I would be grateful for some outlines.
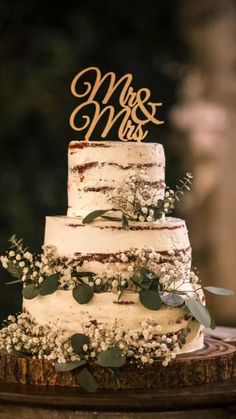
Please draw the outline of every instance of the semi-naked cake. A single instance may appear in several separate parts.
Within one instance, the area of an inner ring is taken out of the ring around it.
[[[28,355],[51,362],[59,374],[78,369],[79,384],[90,391],[97,389],[87,365],[94,365],[111,370],[118,381],[117,370],[127,365],[136,368],[153,368],[154,362],[159,362],[162,368],[175,361],[176,356],[203,348],[203,326],[210,326],[211,318],[205,306],[205,298],[197,275],[191,267],[191,248],[184,220],[168,216],[176,201],[189,186],[191,177],[189,173],[175,191],[165,187],[165,157],[162,145],[155,143],[73,141],[69,143],[68,211],[66,216],[46,216],[45,236],[42,255],[32,255],[15,236],[11,238],[11,249],[1,259],[2,265],[16,278],[15,282],[23,281],[23,313],[17,316],[10,316],[7,324],[0,332],[0,350]]]
[[[84,261],[81,270],[95,273],[98,285],[104,281],[110,285],[108,291],[95,293],[92,299],[86,304],[80,304],[73,298],[72,290],[59,290],[47,296],[37,296],[34,300],[24,299],[22,308],[41,325],[55,325],[59,329],[66,330],[72,333],[83,333],[85,326],[97,324],[107,330],[121,333],[139,330],[145,331],[146,327],[158,327],[159,335],[165,338],[168,334],[175,335],[176,342],[175,349],[181,352],[195,351],[203,346],[202,326],[180,307],[170,306],[164,304],[157,310],[150,310],[140,302],[137,290],[125,289],[119,297],[118,282],[124,281],[128,284],[134,272],[136,260],[142,258],[141,266],[152,263],[156,272],[162,271],[167,275],[162,275],[170,288],[189,291],[190,295],[196,287],[191,281],[190,271],[191,267],[191,249],[185,222],[180,219],[167,217],[154,221],[130,221],[129,230],[124,229],[119,221],[96,219],[92,224],[83,224],[83,218],[94,210],[111,209],[110,192],[120,187],[125,183],[130,171],[145,170],[148,186],[156,190],[158,199],[163,199],[165,191],[165,158],[162,145],[151,143],[147,144],[122,142],[80,142],[72,141],[69,146],[68,204],[68,216],[46,217],[46,225],[44,246],[56,246],[58,256],[69,265]],[[184,343],[178,348],[178,333]],[[171,271],[173,278],[167,273]],[[152,358],[147,357],[147,363]],[[142,252],[147,253],[144,258]],[[173,265],[171,270],[169,265]]]

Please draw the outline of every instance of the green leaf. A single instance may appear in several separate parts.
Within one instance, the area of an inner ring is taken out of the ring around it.
[[[162,302],[166,305],[177,307],[182,305],[183,303],[184,305],[184,299],[179,295],[174,293],[170,293],[161,297]]]
[[[94,362],[98,365],[104,367],[111,367],[116,368],[121,367],[126,363],[126,359],[123,355],[122,350],[117,346],[115,346],[110,348],[105,351],[99,353],[97,360]]]
[[[82,355],[86,352],[83,350],[83,346],[89,344],[89,340],[88,336],[85,335],[80,333],[78,333],[71,336],[71,344],[73,349],[75,353],[79,355]]]
[[[78,286],[73,289],[72,293],[75,300],[80,304],[86,304],[93,298],[94,292],[93,288],[86,284],[79,284]]]
[[[112,210],[110,209],[106,209],[108,210],[97,210],[93,211],[86,216],[81,223],[86,224],[90,223],[97,218],[102,216],[104,214]]]
[[[141,287],[141,285],[144,279],[144,275],[143,270],[142,268],[137,268],[139,269],[136,269],[131,279],[135,284]]]
[[[89,372],[87,368],[83,368],[77,375],[77,379],[80,386],[89,392],[94,393],[92,392],[96,392],[99,386],[92,374]]]
[[[100,283],[102,284],[96,285],[95,283],[94,288],[94,292],[97,293],[105,292],[104,289],[105,289],[104,284]]]
[[[22,279],[18,279],[13,281],[7,282],[6,283],[5,285],[10,285],[18,283],[22,283]]]
[[[54,293],[57,289],[58,288],[59,274],[57,273],[55,274],[53,274],[46,278],[45,278],[40,287],[40,294],[43,295],[48,295]]]
[[[225,288],[210,286],[205,286],[207,287],[203,287],[203,288],[211,293],[218,295],[227,296],[234,295],[234,291],[229,289]]]
[[[35,283],[33,283],[24,287],[22,291],[22,294],[25,299],[32,299],[38,296],[39,294],[39,289]]]
[[[76,361],[72,361],[64,363],[60,363],[56,362],[54,365],[56,373],[57,372],[64,372],[71,371],[86,364],[86,361],[84,360],[78,360]]]
[[[142,267],[136,269],[131,279],[134,283],[144,289],[149,289],[153,283],[153,281],[159,279],[153,273],[146,268]]]
[[[140,301],[144,306],[150,310],[158,310],[161,308],[162,304],[162,302],[159,293],[155,291],[148,289],[142,289],[139,293],[139,297]]]
[[[143,281],[141,285],[142,288],[144,289],[148,289],[154,285],[155,291],[157,287],[159,290],[159,281],[156,275],[152,273],[152,272],[145,268],[143,268]]]
[[[128,218],[123,212],[122,214],[122,227],[126,230],[128,231],[129,229],[129,223]]]
[[[119,368],[108,368],[108,370],[110,373],[114,383],[114,390],[117,391],[117,390],[122,388],[122,384],[121,382],[125,377],[122,373]]]
[[[164,210],[164,200],[158,200],[157,205],[153,208],[154,212],[154,218],[156,219],[160,219],[162,217]]]
[[[12,261],[9,261],[8,264],[7,271],[15,278],[20,279],[22,277],[23,273],[23,268],[19,267],[16,263],[15,265]]]
[[[190,298],[185,301],[185,303],[186,305],[193,316],[198,322],[206,327],[210,327],[212,321],[211,316],[209,312],[205,306],[204,306],[198,301],[192,298]]]

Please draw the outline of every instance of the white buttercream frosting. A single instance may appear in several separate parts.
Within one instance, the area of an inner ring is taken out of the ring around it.
[[[67,216],[85,216],[90,212],[97,209],[107,209],[111,207],[108,197],[108,192],[122,184],[127,177],[129,171],[142,168],[146,170],[148,176],[151,182],[158,182],[157,195],[160,199],[164,197],[165,177],[165,157],[162,145],[155,143],[147,143],[147,144],[124,142],[112,142],[108,141],[104,142],[82,142],[74,141],[69,144],[68,159],[68,209]]]
[[[112,293],[105,293],[95,294],[92,300],[88,303],[84,305],[78,304],[74,299],[71,291],[58,290],[54,294],[46,296],[39,296],[32,300],[28,300],[24,299],[23,306],[26,311],[41,325],[48,325],[55,326],[59,329],[68,331],[72,334],[77,333],[83,333],[83,325],[95,321],[99,324],[105,325],[109,330],[113,328],[114,324],[117,324],[120,330],[132,330],[141,327],[142,321],[146,321],[160,325],[161,334],[175,333],[184,328],[189,328],[190,332],[188,336],[184,352],[199,349],[203,346],[201,330],[203,328],[197,322],[190,319],[185,319],[183,308],[175,307],[170,307],[163,305],[161,309],[157,310],[149,310],[140,303],[138,294],[131,292],[125,292],[118,303],[117,295]]]
[[[131,222],[129,231],[124,230],[119,222],[114,222],[102,220],[97,220],[90,224],[83,225],[81,217],[73,217],[58,216],[58,217],[46,217],[45,239],[44,241],[45,245],[54,245],[57,249],[58,255],[72,258],[76,258],[80,256],[90,256],[82,268],[98,273],[106,272],[107,268],[111,269],[111,264],[104,260],[98,261],[104,258],[104,255],[111,255],[124,252],[134,248],[138,249],[142,249],[146,247],[152,247],[155,251],[161,255],[164,260],[172,260],[174,255],[181,258],[185,258],[190,270],[191,262],[191,249],[189,241],[187,229],[184,221],[180,219],[168,217],[168,218],[150,223]]]
[[[190,250],[190,244],[187,229],[184,220],[170,217],[149,223],[145,222],[132,222],[128,231],[122,228],[121,223],[102,220],[97,220],[90,224],[83,224],[82,219],[78,217],[54,216],[46,218],[45,239],[43,244],[50,245],[56,245],[59,255],[72,255],[77,252],[83,253],[104,253],[108,252],[110,253],[117,252],[133,248],[153,247],[156,251],[162,252],[170,252],[170,256],[175,250],[186,251]]]

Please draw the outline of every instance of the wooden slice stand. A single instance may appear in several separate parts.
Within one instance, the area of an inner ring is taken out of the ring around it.
[[[124,378],[122,381],[122,388],[127,389],[151,389],[169,387],[185,386],[202,384],[233,379],[236,375],[236,348],[229,344],[213,339],[205,338],[205,347],[201,350],[191,353],[177,356],[176,360],[170,363],[167,367],[163,367],[160,361],[156,361],[152,366],[141,369],[131,365],[123,366],[122,371]],[[69,387],[79,387],[76,378],[76,371],[59,373],[56,373],[51,362],[43,360],[35,359],[29,356],[19,356],[0,353],[0,382],[12,384],[16,383],[38,385],[60,386]],[[114,385],[111,375],[106,369],[90,364],[88,368],[94,375],[100,386],[100,389],[112,389]]]

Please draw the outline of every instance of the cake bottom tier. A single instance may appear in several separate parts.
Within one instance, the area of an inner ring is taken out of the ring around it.
[[[69,335],[80,333],[88,335],[96,350],[103,350],[112,345],[121,346],[130,356],[139,351],[139,357],[143,356],[144,364],[146,355],[152,353],[155,358],[164,352],[185,353],[203,348],[203,328],[190,314],[184,307],[173,307],[164,305],[158,310],[150,310],[143,306],[139,300],[139,294],[132,292],[124,292],[118,300],[117,294],[108,292],[100,293],[95,293],[91,301],[86,304],[79,304],[73,297],[72,291],[58,290],[54,293],[46,296],[38,296],[32,300],[23,300],[23,310],[31,316],[40,325],[65,331]]]
[[[205,344],[204,348],[190,354],[178,355],[176,359],[166,367],[163,367],[160,361],[155,361],[153,365],[141,369],[133,365],[127,365],[122,368],[122,388],[127,389],[151,389],[167,387],[175,387],[208,383],[232,379],[236,374],[236,348],[229,344],[211,339],[205,339]],[[40,385],[62,386],[67,387],[80,387],[77,380],[78,371],[64,372],[56,373],[54,368],[52,362],[38,359],[33,359],[32,357],[11,355],[0,352],[0,382]],[[113,381],[110,373],[106,370],[93,364],[87,366],[99,384],[100,389],[109,389],[113,388]]]

